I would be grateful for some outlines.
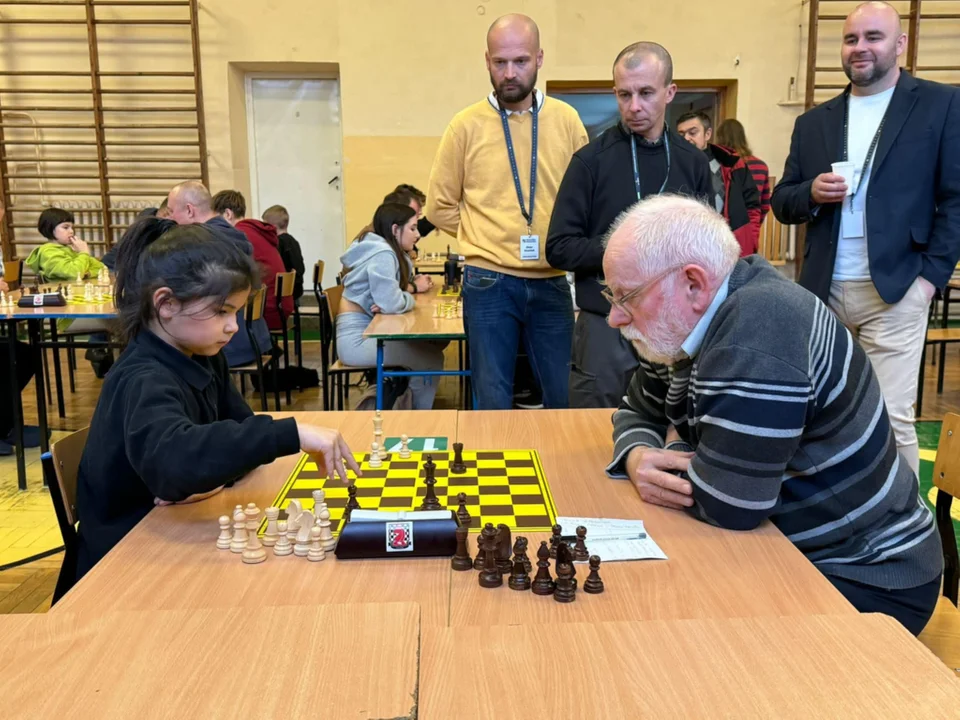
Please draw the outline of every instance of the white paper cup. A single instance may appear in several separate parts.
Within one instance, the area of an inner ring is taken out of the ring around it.
[[[847,187],[846,196],[852,195],[853,191],[855,168],[855,163],[848,161],[841,162],[836,162],[832,163],[832,173],[843,176]]]

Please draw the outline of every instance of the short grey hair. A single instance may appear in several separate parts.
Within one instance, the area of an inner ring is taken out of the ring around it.
[[[639,202],[621,214],[613,224],[605,240],[605,247],[614,237],[632,244],[635,250],[634,260],[646,277],[652,277],[673,267],[694,264],[704,268],[714,279],[724,277],[732,271],[740,256],[741,248],[725,219],[711,207],[692,198],[669,194],[651,196]]]
[[[615,76],[616,68],[622,61],[626,69],[630,70],[634,69],[651,56],[655,58],[662,64],[664,77],[664,87],[669,86],[673,81],[673,62],[670,53],[661,45],[655,42],[641,41],[627,46],[618,54],[613,64],[613,72]]]

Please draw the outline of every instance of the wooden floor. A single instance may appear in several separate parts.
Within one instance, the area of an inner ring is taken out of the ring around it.
[[[0,458],[0,568],[14,559],[21,559],[60,546],[59,534],[47,491],[43,489],[38,450],[27,450],[29,489],[25,493],[17,490],[15,460],[11,457]],[[0,571],[0,613],[46,612],[57,578],[62,553],[53,556]],[[86,426],[92,417],[102,382],[95,377],[88,363],[81,361],[77,374],[76,394],[66,391],[64,419],[58,418],[55,400],[48,408],[49,423],[55,438]],[[943,395],[936,395],[936,367],[927,366],[923,420],[939,420],[947,412],[960,412],[960,347],[953,346],[948,350]],[[442,378],[435,406],[439,408],[457,408],[459,401],[458,381],[454,378]],[[294,393],[291,408],[297,410],[323,410],[320,388]],[[36,424],[35,390],[32,383],[23,394],[25,414],[29,424]],[[304,343],[304,365],[319,366],[319,344]],[[447,349],[447,367],[456,367],[456,346]],[[248,391],[247,400],[254,409],[259,409],[259,397]],[[357,402],[364,389],[355,387],[351,389],[351,402]]]

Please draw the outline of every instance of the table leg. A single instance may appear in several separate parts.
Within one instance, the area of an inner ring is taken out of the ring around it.
[[[40,445],[41,453],[49,452],[48,425],[45,398],[44,381],[41,373],[35,372],[35,378],[38,408],[38,423],[40,435]],[[38,367],[41,361],[42,349],[41,345],[42,337],[41,327],[42,321],[30,319],[27,324],[31,338],[31,345],[33,350],[34,368]],[[46,485],[46,477],[43,481]],[[56,376],[59,377],[59,371]]]
[[[53,350],[53,357],[54,371],[58,402],[58,413],[60,418],[65,418],[65,414],[64,395],[59,350],[56,344],[58,342],[57,327],[57,320],[52,318],[50,322],[51,332],[51,341],[54,345]]]
[[[9,368],[9,381],[11,385],[11,395],[13,414],[13,432],[18,478],[18,486],[20,490],[27,490],[24,452],[23,445],[23,408],[18,379],[16,358],[17,322],[12,320],[7,322],[7,337]],[[44,402],[41,396],[41,405]]]
[[[377,342],[377,377],[376,410],[382,410],[383,390],[384,339],[378,337]]]

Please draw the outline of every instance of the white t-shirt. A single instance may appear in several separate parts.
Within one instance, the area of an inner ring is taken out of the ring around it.
[[[870,146],[892,98],[895,88],[891,88],[883,92],[869,96],[849,96],[848,159],[856,165],[853,188],[857,190],[855,197],[849,195],[843,200],[842,213],[864,212],[870,177],[876,158],[876,151],[867,172],[857,184]],[[844,237],[842,222],[838,240],[838,247],[833,279],[842,281],[871,280],[867,251],[866,220],[865,215],[863,237],[854,238]]]

